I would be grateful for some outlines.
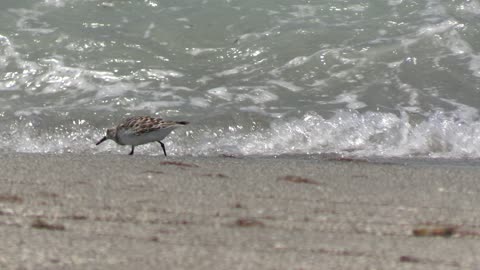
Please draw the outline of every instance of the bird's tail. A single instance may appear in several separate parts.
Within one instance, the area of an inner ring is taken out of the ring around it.
[[[176,121],[176,124],[182,125],[186,125],[190,123],[187,121]]]

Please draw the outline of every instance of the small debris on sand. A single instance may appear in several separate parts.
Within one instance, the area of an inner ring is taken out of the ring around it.
[[[31,225],[32,227],[38,229],[57,230],[61,230],[61,231],[65,230],[65,226],[61,224],[51,224],[41,219],[37,219],[33,221]]]
[[[183,167],[199,167],[198,165],[185,163],[181,162],[173,161],[164,161],[159,163],[162,165],[173,165]]]
[[[264,227],[265,225],[264,223],[255,219],[251,218],[240,218],[235,221],[234,225],[241,227],[253,227],[257,226],[260,227]]]
[[[413,229],[413,235],[418,237],[437,236],[449,237],[453,235],[456,231],[456,228],[453,226],[440,226],[436,227],[425,227],[421,228]]]
[[[321,185],[320,183],[314,180],[297,176],[289,175],[281,177],[278,178],[279,181],[286,181],[296,183],[301,183],[317,185]]]

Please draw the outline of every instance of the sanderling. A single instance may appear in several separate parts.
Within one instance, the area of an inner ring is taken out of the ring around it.
[[[165,156],[167,156],[165,146],[161,140],[165,138],[172,130],[180,126],[186,125],[190,122],[184,121],[170,121],[159,118],[155,118],[147,116],[138,116],[129,118],[122,122],[114,128],[107,129],[106,135],[95,144],[98,145],[107,140],[110,139],[121,145],[131,145],[132,147],[129,155],[133,155],[135,146],[144,144],[156,141],[160,143]]]

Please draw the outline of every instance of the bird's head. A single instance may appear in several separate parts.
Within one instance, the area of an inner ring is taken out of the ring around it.
[[[116,134],[116,129],[114,128],[109,128],[108,130],[107,128],[106,135],[95,144],[98,145],[105,141],[109,139],[114,140],[115,140]]]

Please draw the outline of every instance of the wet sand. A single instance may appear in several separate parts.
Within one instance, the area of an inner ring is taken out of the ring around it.
[[[0,269],[385,269],[476,269],[480,267],[480,168],[472,166],[377,164],[360,161],[305,160],[300,158],[167,158],[156,156],[11,154],[0,156],[0,231],[2,242],[0,246]]]

